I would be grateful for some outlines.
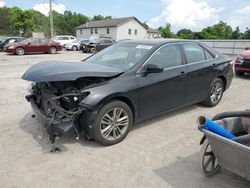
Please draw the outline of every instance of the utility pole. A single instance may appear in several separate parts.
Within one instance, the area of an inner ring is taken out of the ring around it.
[[[54,36],[53,19],[53,15],[52,4],[52,0],[49,0],[49,10],[50,8],[49,12],[50,20],[50,24],[51,38]]]

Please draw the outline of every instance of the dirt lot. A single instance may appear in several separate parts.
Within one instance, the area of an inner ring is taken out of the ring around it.
[[[45,60],[80,60],[87,56],[79,52],[64,52],[54,55],[27,55],[19,57],[0,53],[0,187],[106,187],[177,187],[190,187],[194,188],[205,187],[232,187],[250,188],[250,183],[238,176],[231,173],[224,169],[217,175],[211,178],[204,177],[200,167],[201,162],[199,155],[200,146],[198,144],[202,135],[197,131],[195,121],[197,117],[202,114],[211,117],[220,112],[231,110],[239,110],[250,108],[250,75],[243,78],[235,78],[230,88],[225,94],[220,104],[214,108],[207,108],[200,105],[194,105],[147,121],[135,126],[128,136],[122,143],[109,147],[102,147],[93,142],[82,139],[77,141],[74,136],[64,137],[57,141],[57,145],[61,148],[62,152],[55,154],[48,153],[51,147],[48,137],[37,121],[31,118],[31,108],[24,98],[27,92],[28,82],[21,80],[22,73],[32,65]]]

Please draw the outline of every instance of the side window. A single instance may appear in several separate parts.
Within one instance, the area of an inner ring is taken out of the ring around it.
[[[182,65],[182,60],[181,53],[178,46],[176,45],[167,45],[161,48],[149,59],[147,63],[150,64],[155,64],[160,66],[163,68],[169,68],[177,66]]]
[[[45,39],[40,39],[40,40],[42,44],[46,44],[49,43],[49,40]]]
[[[40,39],[32,39],[31,42],[31,44],[40,44]]]
[[[8,42],[8,44],[11,44],[16,42],[16,40],[14,39],[10,39]]]
[[[211,60],[215,58],[212,54],[205,49],[204,50],[206,58],[206,60]]]
[[[70,37],[71,40],[75,40],[75,37]]]
[[[205,53],[203,48],[197,44],[191,43],[185,43],[187,44],[183,44],[184,49],[187,61],[188,64],[195,63],[195,62],[204,61],[206,60]]]
[[[111,41],[109,40],[104,40],[104,43],[111,43]]]

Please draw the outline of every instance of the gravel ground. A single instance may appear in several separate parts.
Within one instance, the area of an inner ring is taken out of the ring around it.
[[[238,176],[224,169],[217,175],[211,178],[205,177],[201,169],[200,149],[199,142],[202,135],[196,128],[195,120],[200,115],[211,117],[220,112],[231,110],[241,110],[249,108],[250,95],[250,75],[242,78],[235,78],[230,88],[225,94],[220,104],[214,108],[207,108],[200,105],[193,105],[182,109],[141,123],[135,126],[126,139],[119,144],[109,147],[103,147],[93,142],[82,139],[76,140],[74,135],[57,140],[57,144],[62,151],[55,154],[49,153],[51,146],[47,135],[38,122],[31,118],[31,108],[24,98],[27,92],[28,82],[21,80],[22,74],[32,65],[45,60],[60,60],[64,61],[84,59],[87,55],[80,52],[68,52],[64,51],[59,54],[53,55],[26,55],[21,57],[0,53],[0,187],[90,187],[158,187],[190,187],[194,188],[205,187],[232,187],[250,188],[250,183]]]

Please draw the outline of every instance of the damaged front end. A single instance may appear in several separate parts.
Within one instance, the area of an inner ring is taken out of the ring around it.
[[[108,78],[100,78],[96,77],[94,78],[81,78],[74,81],[45,82],[33,83],[31,87],[31,94],[26,96],[26,98],[31,104],[37,118],[41,121],[50,137],[51,142],[53,143],[56,137],[59,137],[73,130],[77,133],[77,140],[79,137],[79,133],[85,131],[86,124],[85,126],[83,122],[87,122],[82,120],[83,115],[89,114],[90,108],[84,105],[80,102],[91,93],[85,90],[86,88],[93,87],[98,84],[105,82]],[[88,117],[85,118],[88,119]]]

